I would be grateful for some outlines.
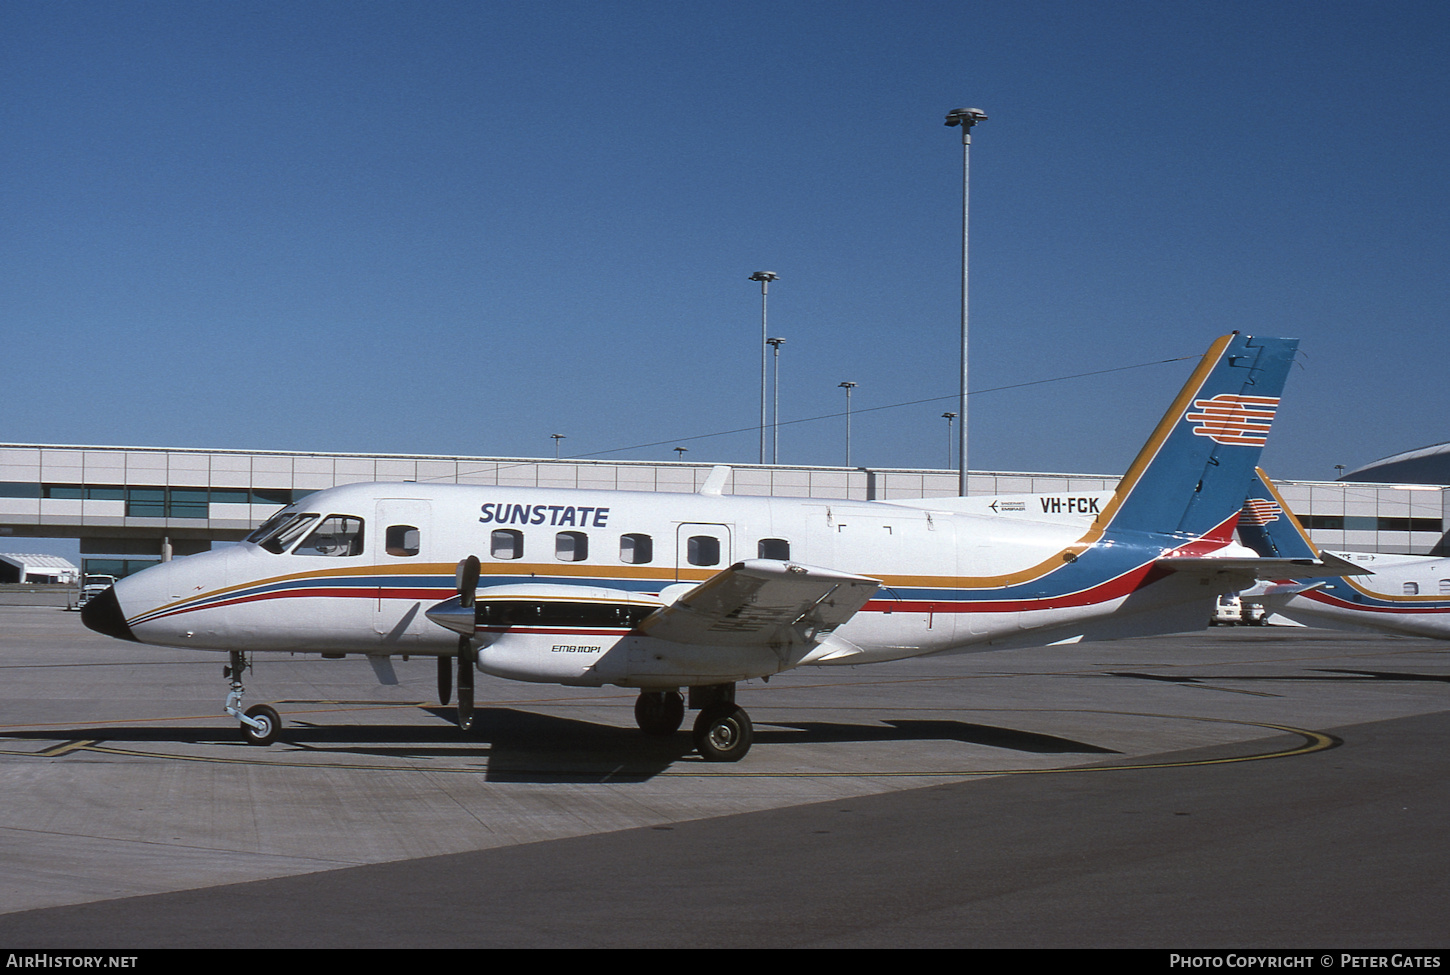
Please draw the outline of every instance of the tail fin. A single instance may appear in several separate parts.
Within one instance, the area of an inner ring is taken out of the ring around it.
[[[1238,524],[1239,535],[1242,542],[1262,557],[1292,559],[1320,559],[1319,550],[1284,502],[1277,489],[1261,469],[1256,469]]]
[[[1295,339],[1257,338],[1234,333],[1215,340],[1121,481],[1100,522],[1106,528],[1174,535],[1186,541],[1203,538],[1228,544],[1272,422],[1299,341]]]

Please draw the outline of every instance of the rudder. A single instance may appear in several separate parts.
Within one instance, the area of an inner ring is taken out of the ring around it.
[[[1276,411],[1299,340],[1251,337],[1235,332],[1216,339],[1120,482],[1105,514],[1108,528],[1171,535],[1186,541],[1204,538],[1229,543]]]

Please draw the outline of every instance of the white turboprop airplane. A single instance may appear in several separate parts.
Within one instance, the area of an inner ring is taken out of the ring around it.
[[[1306,568],[1257,585],[1241,594],[1240,600],[1262,604],[1275,615],[1304,626],[1389,632],[1450,640],[1450,558],[1423,556],[1321,551],[1309,537],[1267,476],[1258,470],[1239,522],[1239,535],[1244,544],[1266,558],[1298,560],[1321,568]],[[1360,581],[1351,576],[1373,575],[1372,580]]]
[[[123,579],[83,610],[85,624],[101,633],[146,643],[230,652],[228,710],[258,745],[273,742],[282,722],[266,704],[241,710],[242,675],[255,651],[437,656],[440,698],[448,703],[456,660],[460,726],[472,724],[474,671],[525,681],[639,688],[635,720],[647,734],[673,734],[688,707],[700,710],[693,741],[707,761],[738,761],[752,743],[750,718],[735,702],[735,683],[806,665],[857,664],[945,652],[967,652],[1202,629],[1218,595],[1290,572],[1289,562],[1261,559],[1231,540],[1298,341],[1233,334],[1216,339],[1112,495],[998,497],[877,502],[721,496],[728,468],[717,468],[697,495],[403,483],[356,484],[319,491],[282,510],[239,545],[171,561]]]

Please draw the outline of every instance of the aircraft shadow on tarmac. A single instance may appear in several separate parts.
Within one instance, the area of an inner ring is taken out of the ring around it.
[[[885,720],[889,727],[864,729],[859,726],[825,723],[803,723],[775,722],[774,727],[793,728],[807,733],[810,741],[821,742],[876,741],[914,741],[931,740],[952,741],[1037,754],[1120,754],[1114,750],[1054,736],[1000,727],[948,720]],[[783,740],[796,741],[804,740],[795,736],[782,736]],[[863,736],[862,731],[872,732]]]
[[[1105,676],[1183,684],[1199,684],[1207,682],[1222,683],[1228,681],[1256,683],[1288,682],[1301,683],[1310,681],[1325,682],[1381,681],[1392,682],[1435,682],[1450,683],[1450,676],[1442,674],[1427,674],[1403,672],[1335,669],[1318,668],[1305,673],[1289,674],[1245,674],[1223,673],[1201,676],[1181,673],[1161,674],[1142,672],[1106,672]]]
[[[453,709],[424,707],[450,725],[347,724],[329,726],[292,718],[276,745],[263,749],[245,743],[238,732],[213,726],[100,726],[7,732],[0,740],[88,742],[121,749],[149,745],[212,745],[226,750],[236,761],[295,761],[298,750],[310,754],[416,762],[437,759],[462,772],[475,771],[492,781],[587,782],[646,780],[680,764],[701,765],[687,729],[663,738],[643,735],[637,729],[508,708],[479,708],[470,732],[462,734],[452,722]],[[1113,750],[1044,734],[953,720],[888,719],[877,725],[824,722],[776,722],[755,725],[756,746],[945,741],[1038,754],[1117,754]],[[711,766],[724,773],[731,766]]]

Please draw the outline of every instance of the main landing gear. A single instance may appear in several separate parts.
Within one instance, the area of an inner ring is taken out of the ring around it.
[[[282,720],[274,708],[264,704],[255,705],[243,712],[240,707],[245,690],[240,677],[249,665],[242,651],[231,651],[229,665],[223,668],[223,676],[230,681],[230,690],[224,708],[225,712],[239,720],[243,734],[250,744],[262,746],[270,745],[278,739],[282,726]]]
[[[635,716],[638,726],[645,734],[655,736],[668,736],[674,734],[682,723],[685,711],[684,696],[678,691],[642,691],[637,699],[635,706]]]
[[[714,762],[732,762],[741,760],[749,750],[753,740],[753,727],[747,713],[735,703],[735,683],[693,687],[689,689],[689,707],[700,711],[692,730],[694,745],[704,760]],[[645,691],[640,693],[635,705],[635,718],[640,729],[649,735],[666,736],[673,734],[682,725],[685,709],[685,699],[679,691]]]

